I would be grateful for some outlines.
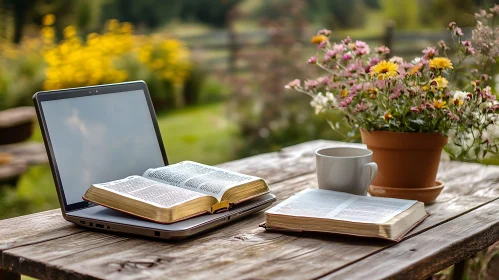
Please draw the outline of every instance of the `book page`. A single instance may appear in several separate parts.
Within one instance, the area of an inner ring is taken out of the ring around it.
[[[152,180],[138,176],[129,176],[129,177],[122,179],[105,183],[93,184],[94,187],[105,189],[116,193],[160,207],[167,208],[178,205],[183,203],[203,196],[202,194],[195,192],[179,188]]]
[[[148,178],[169,184],[178,187],[186,189],[212,196],[220,201],[224,193],[230,188],[251,182],[259,179],[259,178],[234,172],[190,161],[186,161],[163,167],[152,169],[148,169],[143,176]]]
[[[319,189],[306,189],[301,192],[296,194],[274,207],[267,211],[268,213],[277,214],[339,220],[354,222],[365,223],[382,224],[387,222],[397,215],[414,205],[418,201],[414,200],[406,200],[390,198],[378,197],[361,196],[345,193]]]

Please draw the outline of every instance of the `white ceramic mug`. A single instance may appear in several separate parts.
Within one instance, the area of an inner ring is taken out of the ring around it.
[[[375,177],[378,171],[378,167],[376,163],[372,162],[372,151],[367,149],[348,147],[336,147],[332,148],[326,148],[320,149],[315,152],[316,156],[317,171],[318,185],[320,189],[324,189],[350,193],[360,195],[367,195],[367,191],[371,183]]]

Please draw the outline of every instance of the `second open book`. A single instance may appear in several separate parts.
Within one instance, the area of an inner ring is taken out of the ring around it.
[[[401,199],[378,197],[362,196],[322,189],[307,189],[296,194],[265,212],[266,222],[263,226],[270,230],[307,231],[335,233],[387,239],[398,241],[402,239],[406,233],[423,221],[428,215],[422,202]]]
[[[207,213],[213,213],[224,210],[242,202],[265,194],[269,192],[269,188],[263,179],[189,161],[185,161],[176,164],[148,170],[141,176],[130,176],[126,178],[114,181],[94,184],[88,189],[83,198],[88,201],[147,219],[160,223],[171,223]]]

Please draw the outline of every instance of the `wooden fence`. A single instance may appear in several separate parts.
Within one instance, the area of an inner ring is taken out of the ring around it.
[[[213,53],[216,55],[208,55],[204,62],[212,69],[224,70],[230,72],[242,72],[249,69],[238,64],[240,51],[247,48],[268,48],[272,47],[271,38],[269,31],[263,29],[253,31],[238,33],[228,30],[221,30],[193,36],[186,36],[180,37],[193,51],[200,50],[204,53]],[[397,31],[392,23],[387,23],[383,32],[381,35],[352,38],[354,40],[359,40],[367,42],[375,46],[384,45],[390,48],[392,56],[401,56],[409,59],[414,56],[420,56],[422,49],[428,46],[436,46],[439,40],[443,40],[449,45],[453,45],[451,36],[449,30],[425,31]],[[304,32],[304,37],[301,41],[305,46],[309,46],[312,54],[314,46],[309,43],[309,40],[314,34],[310,32]],[[471,36],[471,28],[463,28],[465,34],[464,39],[469,39]],[[338,41],[342,39],[333,36],[331,41]]]

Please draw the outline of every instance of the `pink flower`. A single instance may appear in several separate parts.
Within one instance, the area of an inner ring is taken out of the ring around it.
[[[309,58],[307,62],[310,64],[316,64],[317,62],[317,57],[315,56],[313,56]]]
[[[389,97],[389,99],[396,99],[401,96],[401,91],[394,91]]]
[[[329,77],[325,76],[324,77],[320,77],[317,79],[317,83],[324,86],[327,86],[330,82],[331,81]]]
[[[402,64],[404,61],[402,57],[397,56],[393,56],[393,57],[389,59],[389,61],[397,64]]]
[[[384,46],[382,46],[375,48],[375,50],[378,54],[382,55],[386,55],[390,53],[390,49],[387,47],[383,45]]]
[[[298,79],[296,79],[290,82],[286,85],[285,86],[286,90],[287,89],[295,88],[300,86],[300,80]]]
[[[496,99],[495,95],[492,94],[490,86],[488,86],[485,88],[479,93],[482,98],[482,99],[486,100],[490,100],[491,101]]]
[[[450,22],[448,25],[448,29],[452,30],[456,27],[456,23],[453,21],[454,22]]]
[[[327,52],[324,56],[323,61],[323,63],[329,62],[331,59],[331,57],[327,55]]]
[[[494,7],[489,9],[492,14],[499,15],[499,5],[495,4],[497,5],[494,5]]]
[[[357,94],[361,89],[362,91],[363,85],[364,84],[357,84],[353,85],[350,89],[350,94],[353,95]]]
[[[460,37],[464,35],[461,28],[459,27],[455,27],[455,35],[459,37]]]
[[[410,108],[411,113],[412,112],[419,113],[420,111],[420,109],[418,107],[414,106]]]
[[[325,47],[327,44],[327,40],[324,40],[322,41],[318,44],[317,49],[320,49],[318,50],[325,48]]]
[[[330,36],[332,32],[331,31],[331,30],[326,29],[322,29],[318,31],[317,35],[319,35]]]
[[[376,88],[380,89],[384,89],[386,85],[386,84],[385,80],[376,80],[375,84],[376,86]]]
[[[357,40],[355,43],[355,51],[356,55],[360,56],[363,55],[368,54],[370,53],[370,49],[367,43],[366,43],[362,41]]]
[[[396,85],[393,89],[393,90],[390,96],[389,95],[389,99],[396,99],[401,96],[402,93],[404,89],[404,87],[400,85]]]
[[[349,44],[352,40],[351,40],[350,36],[347,36],[343,41],[342,39],[342,43],[345,45]]]
[[[441,39],[438,43],[438,44],[440,47],[441,48],[444,50],[448,48],[447,47],[444,41],[442,40]]]
[[[449,120],[458,121],[460,120],[460,117],[457,115],[449,111],[448,114]]]
[[[339,107],[343,107],[344,108],[351,104],[353,100],[353,97],[351,96],[347,96],[349,97],[345,97],[339,104]]]
[[[495,104],[488,109],[491,111],[499,111],[499,104]]]
[[[315,80],[307,80],[306,82],[305,80],[304,86],[305,90],[313,89],[317,87],[318,86],[318,82]]]
[[[405,70],[412,69],[415,65],[411,63],[407,62],[403,62],[400,64],[400,68],[404,69]]]
[[[344,45],[338,44],[334,44],[333,47],[333,51],[337,51],[335,52],[338,53],[342,52],[346,50],[346,47]]]
[[[369,109],[369,105],[366,103],[362,102],[358,104],[355,107],[355,111],[357,112],[361,112],[365,111]]]
[[[467,47],[466,50],[466,54],[473,55],[475,54],[475,49],[472,47]]]
[[[364,71],[367,73],[369,72],[371,67],[377,64],[382,60],[376,57],[371,57],[369,63],[369,64],[365,69],[364,67]]]
[[[472,45],[470,41],[468,40],[464,40],[466,41],[462,41],[462,45],[467,47],[471,47]]]
[[[342,60],[348,60],[352,59],[352,54],[349,52],[345,53],[342,57]]]
[[[423,59],[427,60],[431,59],[437,55],[438,55],[438,51],[434,48],[432,47],[428,47],[421,52],[425,55],[423,55]]]

